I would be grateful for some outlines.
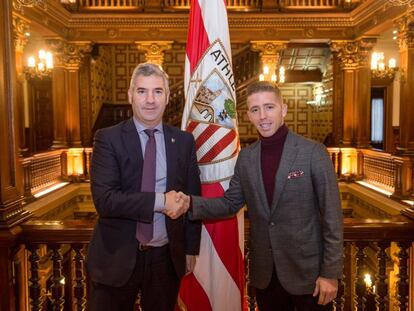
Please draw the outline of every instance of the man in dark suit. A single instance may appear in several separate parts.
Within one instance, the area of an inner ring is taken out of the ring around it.
[[[97,131],[94,142],[91,170],[91,188],[94,202],[99,216],[88,251],[87,265],[91,287],[89,302],[91,310],[125,311],[132,310],[139,291],[143,310],[170,311],[174,309],[178,293],[180,277],[193,268],[199,250],[201,223],[189,220],[185,215],[179,216],[186,209],[184,200],[177,199],[171,190],[181,191],[188,194],[199,194],[200,182],[193,136],[162,123],[162,118],[169,97],[168,76],[158,65],[146,63],[137,66],[133,73],[128,93],[133,112],[133,118],[112,127]],[[167,213],[174,206],[174,210]]]
[[[247,93],[248,118],[260,134],[260,140],[241,151],[236,164],[234,175],[223,198],[208,199],[192,196],[190,218],[197,219],[225,217],[236,213],[243,205],[247,204],[250,226],[250,284],[256,288],[256,297],[260,310],[300,311],[315,310],[323,310],[331,308],[330,302],[337,296],[338,280],[342,276],[343,236],[343,223],[341,205],[336,177],[326,149],[322,144],[306,139],[291,132],[284,124],[284,119],[287,113],[287,106],[283,102],[278,88],[268,82],[259,82],[249,86]]]

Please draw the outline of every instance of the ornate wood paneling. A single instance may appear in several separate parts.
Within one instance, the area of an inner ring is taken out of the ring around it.
[[[112,47],[107,45],[100,45],[95,48],[95,51],[97,51],[97,55],[92,55],[91,68],[90,78],[91,78],[90,85],[91,83],[91,104],[92,120],[92,124],[94,124],[103,103],[106,102],[111,102],[113,94],[112,87],[113,83],[112,78],[112,67],[113,60],[112,55]]]
[[[169,76],[169,81],[170,87],[177,83],[182,81],[184,77],[185,51],[185,43],[173,43],[171,49],[165,51],[165,57],[163,67]]]
[[[137,64],[145,61],[145,55],[143,51],[138,51],[136,45],[130,44],[132,45],[118,45],[112,46],[112,55],[113,59],[112,64],[113,80],[112,89],[113,91],[112,102],[124,103],[128,103],[128,97],[127,93],[129,88],[130,80],[133,71]]]
[[[312,134],[311,131],[311,109],[307,103],[307,102],[313,99],[312,92],[312,86],[308,85],[295,84],[291,85],[287,84],[280,87],[282,95],[284,101],[288,106],[288,111],[286,116],[285,121],[289,128],[298,134],[305,136],[310,138]]]

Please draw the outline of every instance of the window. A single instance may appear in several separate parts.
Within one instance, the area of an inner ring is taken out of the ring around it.
[[[373,88],[371,92],[371,143],[374,148],[379,149],[384,149],[384,102],[385,88]]]

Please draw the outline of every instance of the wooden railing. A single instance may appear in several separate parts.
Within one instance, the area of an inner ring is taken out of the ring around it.
[[[354,8],[357,3],[363,1],[358,1],[336,0],[278,0],[279,4],[281,8],[285,9],[294,10],[326,10],[345,9],[349,9]]]
[[[113,9],[120,10],[134,10],[143,8],[145,4],[145,0],[78,0],[80,10],[115,10]]]
[[[370,248],[376,250],[377,270],[371,271],[375,278],[374,283],[376,287],[375,298],[377,310],[408,310],[408,304],[409,294],[413,287],[409,280],[408,267],[410,261],[409,252],[414,238],[414,223],[401,216],[394,219],[386,221],[377,220],[373,221],[353,219],[345,219],[344,228],[345,249],[352,249],[352,252],[346,251],[344,277],[341,282],[338,296],[335,300],[336,310],[365,310],[369,302],[365,299],[369,293],[364,282],[364,274],[367,270],[367,253]],[[37,221],[29,221],[22,225],[22,232],[19,238],[20,243],[26,247],[30,254],[29,258],[30,276],[29,282],[30,304],[33,310],[41,310],[45,302],[45,293],[50,293],[50,301],[54,310],[62,310],[66,300],[70,300],[77,310],[85,310],[87,299],[86,291],[87,283],[85,279],[84,262],[85,252],[93,231],[94,221],[84,220],[72,220],[51,222]],[[398,246],[398,281],[396,285],[396,299],[398,308],[393,308],[389,301],[387,264],[391,262],[387,257],[386,253],[392,242],[396,242]],[[39,269],[39,261],[49,261],[52,266],[52,271],[50,275],[50,288],[44,288],[42,284],[49,284],[41,281]],[[255,310],[255,297],[249,296],[249,310]],[[71,263],[69,269],[64,270],[61,263],[68,259]],[[42,257],[40,250],[46,246],[48,250]],[[349,255],[356,251],[356,256]],[[69,297],[64,295],[64,293],[69,293]],[[354,268],[348,269],[351,264]],[[65,282],[61,282],[64,277]]]
[[[393,192],[395,188],[395,163],[392,155],[386,153],[369,150],[363,149],[365,150],[361,150],[363,157],[363,176],[364,180],[375,185],[377,185]]]
[[[349,159],[344,159],[343,148],[329,147],[328,151],[332,160],[338,179],[350,181],[361,180],[392,193],[392,196],[398,199],[411,197],[413,190],[413,180],[412,163],[409,157],[396,156],[382,152],[365,149],[361,149],[345,148],[348,157],[350,152],[349,149],[353,149],[354,156],[349,160]],[[344,165],[350,165],[351,169],[344,174]],[[345,160],[349,162],[345,164]]]
[[[226,0],[227,9],[230,10],[259,10],[261,9],[262,1],[260,0]],[[188,10],[190,7],[190,0],[162,0],[164,8],[169,9],[184,9]]]
[[[346,0],[276,0],[226,0],[226,3],[228,11],[233,11],[254,12],[266,10],[274,11],[279,10],[287,12],[304,11],[344,11],[351,10],[365,0],[354,0],[350,1]],[[114,11],[118,10],[123,11],[146,11],[147,8],[153,11],[176,11],[189,10],[191,0],[162,0],[156,1],[134,0],[78,0],[73,3],[63,4],[71,11],[80,11],[84,12],[103,11]]]
[[[62,149],[53,151],[36,154],[30,157],[27,157],[22,159],[24,190],[24,196],[27,203],[33,200],[33,194],[62,181]]]
[[[76,182],[89,180],[89,176],[92,148],[76,148],[76,153],[72,152],[72,149],[61,149],[32,155],[32,156],[21,159],[23,170],[23,186],[24,192],[23,196],[25,204],[32,202],[35,198],[36,194],[53,186],[59,183],[64,182],[72,181]]]

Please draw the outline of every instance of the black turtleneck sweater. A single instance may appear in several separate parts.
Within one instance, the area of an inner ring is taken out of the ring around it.
[[[262,176],[267,198],[269,206],[270,207],[272,203],[273,199],[276,173],[278,169],[282,153],[285,140],[288,133],[288,128],[284,123],[272,136],[268,137],[262,137],[260,134],[261,148],[261,162]]]

